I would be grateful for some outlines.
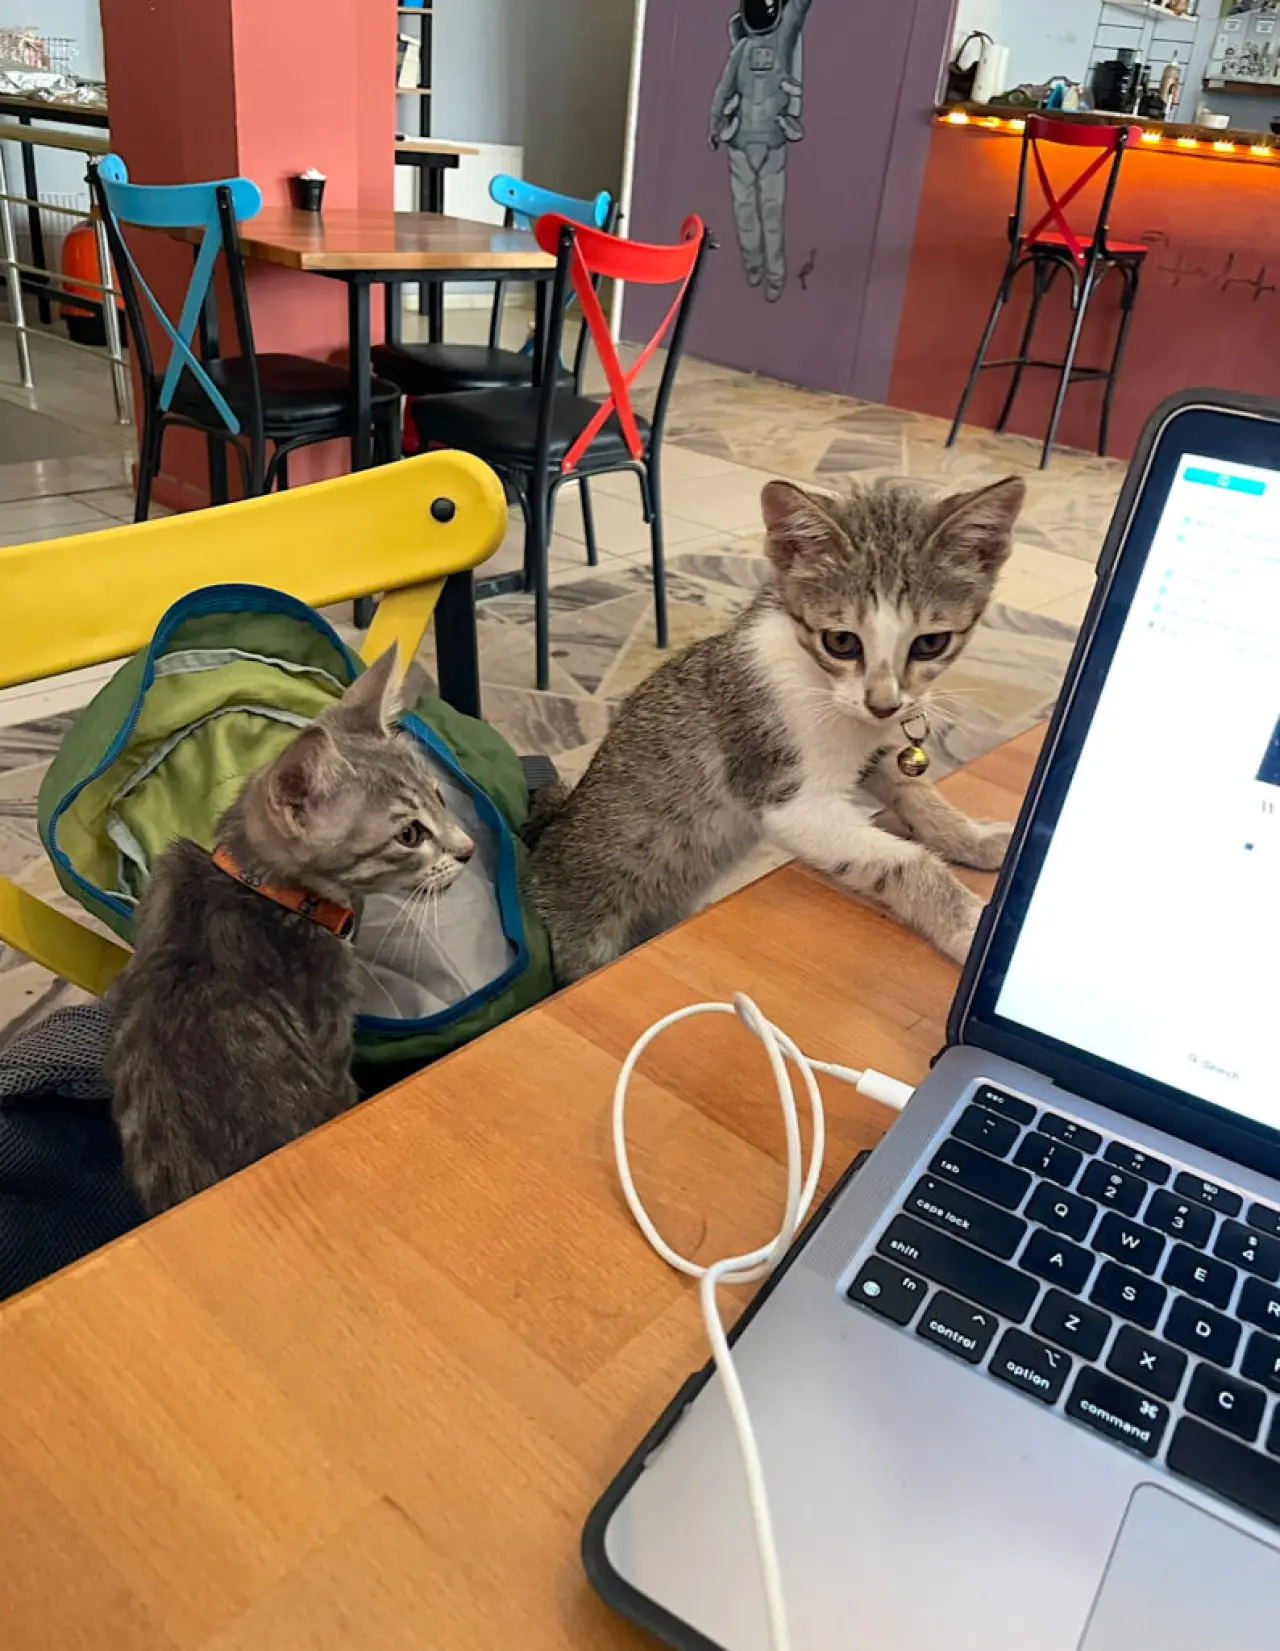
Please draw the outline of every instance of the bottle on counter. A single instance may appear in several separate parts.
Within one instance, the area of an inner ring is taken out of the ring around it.
[[[1163,119],[1174,120],[1180,99],[1182,86],[1182,70],[1175,53],[1170,63],[1166,65],[1161,75],[1159,85],[1159,97],[1164,106]]]

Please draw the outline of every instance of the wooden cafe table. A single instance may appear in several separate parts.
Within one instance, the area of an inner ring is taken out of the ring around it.
[[[482,281],[503,277],[546,284],[554,274],[556,258],[540,249],[531,233],[437,213],[332,208],[315,214],[286,208],[267,208],[237,226],[243,257],[344,282],[348,289],[349,356],[352,400],[357,412],[351,445],[353,469],[366,468],[371,460],[371,288],[380,283],[388,288],[387,316],[398,316],[393,288],[412,279]],[[197,243],[202,230],[176,229],[169,232],[174,238]]]
[[[707,1357],[694,1287],[668,1270],[635,1229],[618,1192],[609,1135],[612,1086],[625,1051],[654,1018],[686,1003],[745,990],[810,1054],[920,1080],[939,1045],[957,971],[936,952],[805,871],[787,867],[264,1162],[115,1243],[0,1309],[0,1644],[7,1651],[593,1651],[647,1644],[594,1597],[578,1561],[579,1532],[592,1503],[679,1385]],[[679,1249],[713,1259],[775,1231],[783,1197],[778,1110],[762,1051],[730,1019],[679,1026],[652,1049],[633,1090],[630,1130],[637,1181],[660,1227]],[[951,797],[976,814],[1012,817],[1029,778],[1039,736],[1029,735],[948,780]],[[825,1084],[830,1136],[825,1184],[886,1129],[892,1115],[840,1084]]]

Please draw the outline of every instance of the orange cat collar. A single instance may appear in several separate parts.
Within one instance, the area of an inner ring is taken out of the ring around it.
[[[212,853],[213,863],[228,876],[285,909],[308,918],[341,939],[351,938],[355,925],[354,908],[317,895],[301,887],[275,884],[245,872],[226,845],[218,845]]]

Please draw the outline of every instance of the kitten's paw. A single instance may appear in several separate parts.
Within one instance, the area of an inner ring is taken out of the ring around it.
[[[972,831],[959,863],[976,870],[997,871],[1003,864],[1011,839],[1014,827],[1006,822],[972,822]]]
[[[939,949],[956,964],[963,965],[972,946],[979,919],[984,908],[982,901],[972,895],[962,925],[939,942]]]

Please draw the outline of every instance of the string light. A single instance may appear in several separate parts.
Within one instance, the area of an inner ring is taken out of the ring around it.
[[[1187,135],[1175,135],[1155,128],[1143,128],[1140,142],[1154,148],[1168,140],[1182,151],[1198,151],[1223,157],[1230,156],[1239,161],[1280,159],[1280,144],[1253,143],[1248,145],[1239,144],[1223,139],[1211,142]],[[1026,130],[1026,119],[1022,117],[972,116],[962,109],[951,109],[936,116],[939,122],[955,126],[974,125],[976,129],[1020,135]]]

